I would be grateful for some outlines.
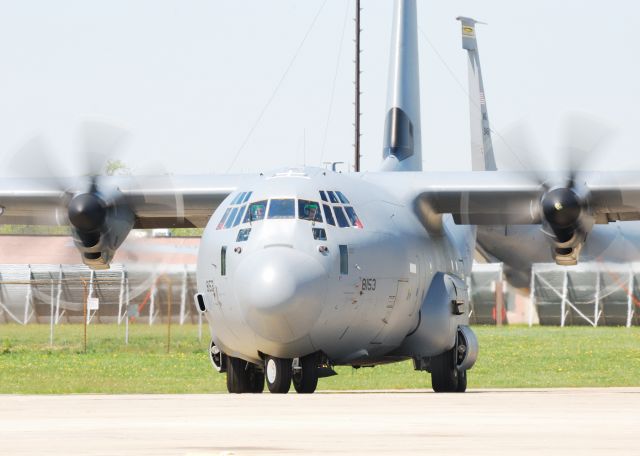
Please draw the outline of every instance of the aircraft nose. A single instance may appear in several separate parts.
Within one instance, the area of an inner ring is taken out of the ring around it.
[[[322,265],[315,259],[306,253],[285,247],[269,247],[249,254],[239,265],[236,271],[235,293],[247,323],[258,335],[272,341],[286,343],[293,341],[308,334],[320,314],[325,298],[327,283],[327,275]]]

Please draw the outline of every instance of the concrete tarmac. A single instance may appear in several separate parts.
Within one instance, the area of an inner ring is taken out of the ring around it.
[[[544,454],[615,455],[640,454],[640,388],[609,389],[492,390],[472,391],[462,394],[437,394],[425,392],[317,393],[313,395],[226,395],[132,395],[0,396],[0,455],[230,455],[271,454],[409,454],[450,455]]]

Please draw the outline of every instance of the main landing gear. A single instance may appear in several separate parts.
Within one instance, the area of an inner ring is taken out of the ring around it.
[[[431,363],[430,367],[431,371],[432,387],[434,391],[438,393],[443,392],[465,392],[467,387],[467,370],[459,370],[456,362],[457,350],[454,348],[442,354],[431,358]]]
[[[478,346],[477,339],[475,335],[468,326],[460,326],[457,331],[455,344],[453,348],[437,356],[431,358],[429,369],[431,371],[432,387],[435,392],[465,392],[467,387],[467,370],[473,366],[477,358],[478,352]]]

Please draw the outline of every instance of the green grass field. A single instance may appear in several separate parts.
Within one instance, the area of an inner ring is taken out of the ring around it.
[[[49,327],[45,325],[0,325],[0,393],[206,393],[226,391],[225,377],[212,369],[207,356],[206,326],[203,342],[197,340],[197,326],[173,326],[171,353],[166,353],[166,326],[130,325],[130,344],[124,345],[124,326],[94,325],[88,327],[89,339],[87,354],[82,351],[82,325],[57,325],[54,347],[49,347]],[[469,388],[640,386],[640,328],[534,327],[475,327],[481,346],[478,362],[469,375]],[[319,389],[430,388],[429,374],[413,371],[410,361],[373,368],[353,369],[349,367],[338,367],[339,376],[320,380]]]

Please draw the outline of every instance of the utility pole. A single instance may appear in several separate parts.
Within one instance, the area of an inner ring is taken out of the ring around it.
[[[355,157],[354,166],[355,172],[360,172],[360,93],[361,95],[360,88],[360,37],[361,33],[360,20],[361,7],[360,6],[360,0],[356,0],[355,31],[355,113],[355,120],[354,124],[355,132],[354,151]]]

